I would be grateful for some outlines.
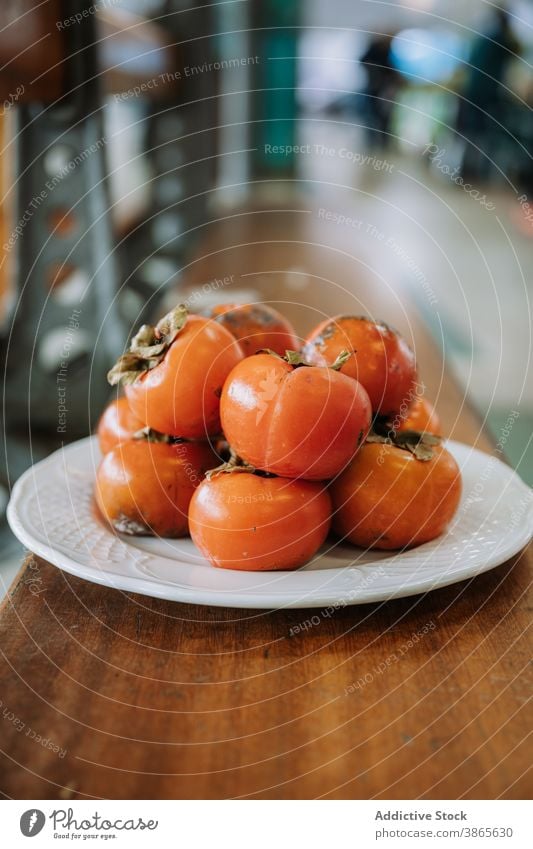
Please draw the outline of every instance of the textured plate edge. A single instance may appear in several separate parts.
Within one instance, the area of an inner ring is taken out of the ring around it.
[[[50,463],[57,454],[78,451],[85,443],[90,451],[95,441],[95,436],[84,438],[64,447],[26,470],[13,487],[6,514],[11,529],[20,542],[31,552],[49,562],[57,568],[79,578],[116,590],[182,603],[246,609],[280,610],[285,609],[307,609],[339,605],[339,594],[296,598],[293,593],[279,593],[276,604],[266,604],[261,595],[257,593],[226,591],[215,592],[204,589],[189,589],[183,586],[149,581],[137,576],[129,578],[107,570],[102,572],[85,567],[67,555],[35,539],[25,528],[17,512],[17,501],[21,490],[37,467],[43,467]],[[452,569],[436,579],[426,579],[414,584],[407,584],[389,592],[379,591],[379,587],[362,589],[360,597],[342,598],[342,606],[375,603],[416,596],[472,578],[491,570],[513,558],[528,545],[532,537],[533,529],[528,529],[525,521],[525,526],[513,545],[503,554],[497,552],[474,571],[471,567]],[[531,493],[530,489],[513,469],[495,457],[498,464],[505,468],[514,484],[525,493]],[[491,457],[473,446],[448,439],[449,445]],[[105,576],[113,577],[114,581],[105,580]],[[373,565],[357,567],[372,569]],[[529,513],[533,514],[533,501]]]

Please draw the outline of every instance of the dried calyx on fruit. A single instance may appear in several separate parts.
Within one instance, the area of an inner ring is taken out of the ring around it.
[[[287,358],[263,352],[243,360],[232,370],[223,387],[220,409],[221,425],[227,440],[238,454],[254,467],[286,478],[321,481],[334,478],[352,457],[358,446],[354,440],[362,429],[364,437],[368,433],[371,421],[371,404],[365,389],[355,380],[325,366],[289,363]]]
[[[276,475],[256,468],[239,457],[231,447],[229,449],[230,455],[229,460],[223,463],[215,468],[210,470],[205,473],[205,477],[209,480],[214,476],[219,474],[238,473],[244,472],[249,474],[253,474],[257,476],[268,478],[279,477]]]
[[[441,444],[442,441],[440,437],[430,433],[421,431],[408,430],[401,432],[390,429],[386,429],[379,420],[375,420],[372,430],[367,437],[366,442],[392,445],[410,452],[420,461],[428,461],[432,459],[434,455],[434,448]]]
[[[230,447],[229,449],[230,455],[229,459],[213,469],[207,471],[205,476],[208,479],[218,474],[225,473],[240,473],[244,472],[251,473],[255,473],[256,471],[254,467],[246,462],[236,454],[236,452]]]
[[[133,439],[154,443],[179,444],[192,441],[180,437],[176,437],[165,434],[147,426],[140,429],[133,434]]]
[[[168,313],[154,326],[145,323],[132,339],[128,351],[122,355],[108,373],[107,377],[108,382],[112,385],[133,383],[144,373],[156,367],[163,359],[168,349],[186,323],[189,310],[181,303]]]
[[[289,350],[285,351],[285,356],[281,356],[271,349],[262,349],[256,353],[263,353],[268,354],[286,362],[290,365],[296,368],[301,366],[308,367],[317,367],[310,363],[306,360],[301,352]],[[339,371],[353,353],[347,350],[343,350],[332,364],[328,367],[335,371]]]

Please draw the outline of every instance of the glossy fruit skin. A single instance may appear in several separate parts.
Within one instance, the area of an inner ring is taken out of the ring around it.
[[[190,501],[195,490],[204,478],[205,472],[218,463],[207,443],[180,443],[176,444],[156,443],[145,440],[130,440],[117,446],[104,456],[97,471],[95,494],[97,504],[101,512],[114,529],[120,532],[142,535],[157,535],[163,537],[182,537],[188,534],[188,510]]]
[[[327,489],[317,483],[262,476],[245,472],[217,474],[200,485],[192,498],[189,511],[189,522],[192,539],[202,553],[214,566],[227,569],[252,571],[273,570],[293,570],[303,565],[315,554],[326,538],[331,522],[331,502]]]
[[[461,477],[459,469],[452,455],[442,446],[435,447],[433,459],[426,461],[419,460],[410,452],[389,444],[366,443],[341,475],[330,486],[333,508],[333,529],[341,538],[361,547],[387,550],[409,548],[434,539],[443,532],[457,510],[461,493]]]
[[[161,363],[145,373],[136,381],[125,386],[126,397],[133,414],[145,422],[147,426],[168,435],[190,439],[200,439],[220,432],[219,406],[222,387],[230,371],[243,357],[243,352],[232,334],[216,322],[200,316],[189,315],[185,325],[171,345]]]
[[[224,386],[221,399],[221,419],[225,436],[235,452],[253,467],[285,477],[309,480],[324,480],[334,477],[349,461],[366,436],[371,422],[371,408],[367,394],[358,382],[331,369],[302,366],[295,368],[283,360],[268,354],[258,354],[242,361],[230,374]]]
[[[144,423],[133,414],[125,397],[120,397],[110,402],[103,412],[97,426],[97,436],[102,454],[106,454],[122,442],[132,438],[134,434],[144,427]]]
[[[344,349],[355,352],[341,368],[342,373],[358,380],[368,392],[374,413],[390,415],[400,411],[403,405],[410,404],[415,395],[417,375],[414,354],[404,339],[398,333],[382,323],[367,318],[340,315],[319,324],[307,337],[302,350],[306,361],[318,365],[331,365]]]
[[[268,304],[257,303],[244,305],[232,304],[223,304],[212,307],[207,314],[231,332],[239,342],[246,357],[252,355],[263,349],[270,349],[283,356],[287,350],[299,350],[301,344],[291,323],[279,312]]]
[[[442,435],[442,427],[437,413],[432,404],[426,399],[422,397],[417,397],[407,412],[404,417],[400,417],[393,424],[396,432],[412,431],[427,432],[438,436]]]

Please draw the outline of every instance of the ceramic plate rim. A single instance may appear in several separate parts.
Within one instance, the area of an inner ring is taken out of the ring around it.
[[[34,482],[47,466],[55,466],[59,461],[64,462],[65,454],[81,452],[85,448],[94,454],[96,439],[93,435],[69,444],[29,468],[14,485],[7,511],[7,519],[14,534],[31,552],[51,563],[61,570],[94,583],[119,590],[179,602],[224,607],[255,609],[313,608],[340,604],[339,589],[328,592],[327,586],[297,594],[294,590],[275,592],[268,589],[264,595],[255,590],[212,589],[146,579],[136,574],[129,576],[119,574],[111,569],[98,569],[81,563],[73,557],[39,540],[27,527],[19,507],[29,483]],[[392,589],[380,589],[380,580],[375,581],[376,586],[363,588],[360,595],[354,595],[348,600],[342,597],[342,606],[377,602],[417,595],[456,583],[483,573],[503,563],[521,551],[530,541],[532,533],[527,517],[521,528],[516,529],[506,547],[497,550],[482,563],[455,566],[437,575],[421,576]],[[468,445],[450,440],[446,442],[452,453],[465,451],[488,458],[508,481],[531,498],[531,490],[511,468],[493,456]],[[402,558],[403,554],[395,555],[391,552],[391,557],[373,564],[360,564],[356,568],[360,570],[371,569],[377,565],[390,563],[394,556]],[[307,575],[342,573],[347,567],[338,567],[325,570],[306,571]],[[299,575],[297,571],[282,573],[278,575]],[[127,548],[129,541],[121,537]],[[533,515],[533,502],[529,511]]]

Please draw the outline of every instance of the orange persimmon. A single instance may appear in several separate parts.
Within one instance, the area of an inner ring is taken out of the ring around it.
[[[133,414],[125,397],[120,397],[110,402],[103,412],[98,423],[96,432],[102,454],[106,454],[120,443],[129,439],[133,438],[134,434],[144,428],[145,424]]]
[[[214,319],[232,333],[239,342],[246,357],[256,353],[260,350],[269,349],[283,356],[287,350],[295,350],[299,347],[300,343],[292,325],[280,312],[267,304],[260,303],[250,304],[223,304],[214,306],[205,312],[207,316]]]
[[[255,468],[286,477],[321,480],[334,477],[349,461],[368,433],[371,419],[371,408],[367,393],[359,383],[331,368],[292,365],[284,359],[270,354],[262,353],[245,359],[235,367],[226,380],[221,397],[221,420],[225,436],[236,454]]]
[[[330,486],[333,508],[333,528],[340,537],[364,548],[393,549],[409,548],[434,539],[444,531],[456,512],[461,494],[461,476],[456,461],[440,443],[431,448],[427,459],[420,459],[411,451],[393,444],[367,442],[359,451],[345,470]]]
[[[241,471],[237,473],[216,473],[199,486],[190,502],[189,519],[191,537],[201,552],[214,566],[227,569],[257,571],[264,570],[292,570],[304,565],[317,551],[327,536],[331,518],[331,504],[327,489],[320,484],[307,481],[270,477]]]
[[[307,337],[301,352],[306,361],[315,365],[332,365],[343,349],[352,354],[342,367],[342,373],[358,380],[366,390],[370,398],[373,411],[382,415],[393,415],[414,397],[417,377],[415,358],[413,352],[400,334],[382,322],[376,322],[369,318],[340,315],[322,322]]]
[[[442,429],[439,417],[433,405],[426,399],[422,397],[417,397],[404,415],[399,417],[398,422],[393,422],[396,432],[414,431],[430,433],[438,436],[442,434]]]
[[[207,470],[217,464],[217,459],[207,443],[178,442],[153,442],[146,439],[132,439],[118,445],[104,456],[97,471],[95,494],[97,504],[102,514],[115,530],[126,534],[155,535],[166,537],[180,537],[188,534],[188,509],[192,495],[203,479]]]
[[[185,307],[178,307],[166,316],[154,327],[145,324],[132,340],[129,351],[121,357],[108,376],[110,384],[123,383],[130,408],[134,415],[155,431],[178,437],[197,439],[218,434],[220,430],[219,407],[223,383],[231,370],[245,356],[233,335],[214,320],[187,314]]]

